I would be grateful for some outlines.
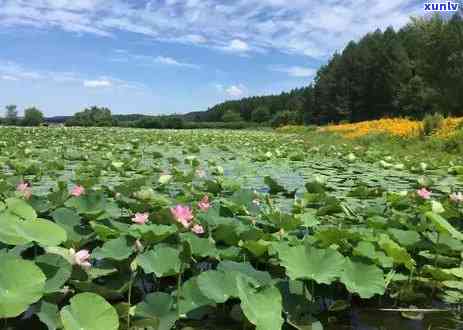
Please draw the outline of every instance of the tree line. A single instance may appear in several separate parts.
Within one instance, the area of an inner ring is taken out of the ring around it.
[[[345,121],[351,122],[397,116],[419,119],[430,113],[457,116],[463,116],[463,20],[458,13],[449,19],[436,15],[429,18],[412,18],[409,24],[398,31],[390,28],[369,33],[357,42],[351,41],[341,53],[335,53],[326,65],[322,66],[309,86],[278,95],[255,97],[221,103],[202,113],[192,113],[189,118],[196,121],[219,121],[240,120],[269,123],[275,126],[287,124],[322,124]]]
[[[24,109],[24,115],[21,119],[18,115],[17,105],[7,105],[5,108],[5,117],[0,120],[1,125],[22,126],[38,126],[44,123],[44,116],[42,112],[35,107],[31,107]]]
[[[74,114],[74,116],[64,122],[66,126],[75,126],[88,127],[92,126],[101,127],[107,127],[111,126],[140,128],[153,129],[183,129],[206,128],[232,128],[236,129],[254,126],[240,121],[232,121],[227,123],[197,122],[191,121],[183,115],[161,115],[155,116],[138,114],[118,115],[113,115],[110,109],[105,107],[92,106]]]

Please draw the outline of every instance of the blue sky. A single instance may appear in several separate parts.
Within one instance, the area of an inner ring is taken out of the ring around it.
[[[349,40],[357,39],[367,32],[388,26],[401,27],[407,23],[410,15],[422,15],[423,3],[415,0],[330,0],[324,1],[302,0],[69,0],[0,0],[0,107],[13,103],[22,108],[34,105],[40,108],[47,116],[72,114],[90,105],[109,106],[114,113],[180,113],[203,110],[225,100],[272,93],[308,85],[312,80],[317,68],[326,62],[334,51],[341,50]]]

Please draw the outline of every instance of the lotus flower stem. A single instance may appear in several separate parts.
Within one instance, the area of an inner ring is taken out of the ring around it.
[[[436,241],[435,250],[434,266],[435,268],[437,267],[439,252],[439,246],[440,236],[441,236],[439,232],[437,232],[437,237]],[[436,281],[433,281],[433,285],[432,292],[430,296],[431,301],[430,299],[431,305],[434,298],[436,292],[437,286],[437,285]]]
[[[182,278],[183,266],[183,262],[181,266],[180,265],[180,270],[177,279],[177,293],[176,297],[177,303],[177,316],[179,320],[180,318],[180,304],[181,290]]]
[[[129,306],[127,313],[127,329],[130,330],[131,317],[130,313],[131,305],[131,298],[132,292],[133,280],[135,276],[134,272],[131,270],[130,278],[129,282],[128,293],[128,308]]]

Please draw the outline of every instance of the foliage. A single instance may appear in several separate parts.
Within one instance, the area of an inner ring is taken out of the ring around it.
[[[276,114],[275,114],[270,123],[272,127],[278,127],[282,126],[293,125],[299,122],[298,119],[298,113],[289,111],[284,111]]]
[[[15,105],[8,105],[4,108],[6,108],[5,119],[5,123],[8,125],[16,125],[18,122],[18,117],[17,106]]]
[[[226,111],[222,116],[222,121],[227,122],[238,122],[242,121],[240,114],[232,111]]]
[[[422,122],[421,134],[425,136],[429,136],[437,132],[443,126],[444,118],[441,114],[436,113],[431,115],[430,114],[425,116]]]
[[[43,113],[38,109],[34,107],[32,107],[24,110],[24,117],[21,123],[24,126],[38,126],[43,123],[44,119]]]
[[[114,124],[110,109],[103,107],[92,106],[92,107],[84,109],[82,112],[76,112],[72,118],[66,122],[66,125],[71,126],[80,126],[87,127],[91,126],[98,127],[112,126]]]
[[[259,107],[252,111],[252,115],[251,117],[252,121],[257,122],[264,123],[262,122],[267,122],[271,117],[269,108],[265,106],[259,106]]]
[[[454,304],[462,302],[463,201],[460,193],[463,188],[463,161],[461,156],[402,148],[424,147],[429,142],[416,138],[416,144],[384,139],[379,143],[360,143],[333,134],[310,130],[287,134],[270,131],[147,130],[124,128],[20,128],[2,127],[0,131],[0,163],[3,169],[0,174],[0,316],[12,329],[47,327],[51,329],[166,329],[195,327],[199,322],[204,329],[218,329],[213,320],[221,319],[231,328],[242,328],[252,324],[256,329],[319,328],[329,319],[353,308],[407,307],[412,303],[427,309],[432,299]],[[430,196],[417,194],[425,187],[431,192]],[[327,310],[325,302],[337,302]]]

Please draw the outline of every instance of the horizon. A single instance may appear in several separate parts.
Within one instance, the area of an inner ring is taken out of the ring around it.
[[[275,94],[310,85],[319,67],[327,62],[334,52],[342,50],[350,40],[356,41],[366,33],[391,26],[397,30],[408,23],[410,16],[423,16],[423,4],[419,1],[391,1],[387,3],[376,1],[331,1],[324,3],[299,0],[288,6],[283,0],[258,0],[231,2],[186,0],[138,1],[116,0],[83,0],[78,3],[68,0],[0,0],[0,41],[7,46],[0,50],[0,87],[3,91],[0,103],[2,110],[8,104],[16,104],[21,116],[24,108],[35,106],[44,112],[46,117],[69,116],[90,106],[106,106],[115,114],[132,114],[157,115],[203,111],[223,101],[261,95]]]

